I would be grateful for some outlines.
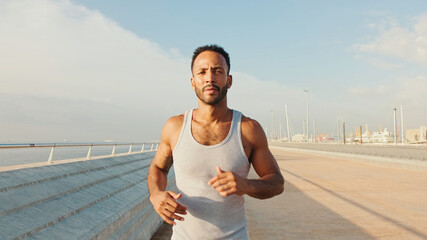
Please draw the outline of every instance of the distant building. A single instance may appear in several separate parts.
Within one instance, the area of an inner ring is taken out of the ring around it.
[[[406,132],[406,142],[409,143],[426,143],[427,141],[427,128],[426,126],[422,126],[418,129],[407,129]]]
[[[390,131],[386,128],[385,127],[383,131],[381,128],[379,132],[376,131],[370,132],[368,126],[366,126],[366,131],[362,135],[362,142],[365,143],[390,143],[394,142],[394,135],[392,135]],[[351,133],[349,138],[346,141],[359,143],[360,141],[360,133],[361,132],[356,129],[355,130],[355,134]]]
[[[293,143],[294,142],[305,142],[305,136],[302,134],[297,134],[293,135],[291,139]]]
[[[332,142],[335,140],[327,134],[318,134],[316,137],[316,142]]]

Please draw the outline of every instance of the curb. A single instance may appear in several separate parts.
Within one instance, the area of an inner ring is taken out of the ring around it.
[[[361,155],[348,153],[328,152],[329,151],[311,150],[294,148],[275,146],[270,146],[269,144],[269,148],[274,149],[281,149],[289,151],[309,153],[313,153],[319,155],[334,157],[338,158],[339,157],[340,159],[344,158],[348,160],[361,161],[369,163],[379,164],[380,165],[394,167],[407,170],[427,171],[427,161],[416,160],[410,159],[394,158],[380,157],[368,155]]]

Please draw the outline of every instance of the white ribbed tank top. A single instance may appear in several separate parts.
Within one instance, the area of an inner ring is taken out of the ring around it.
[[[185,221],[175,221],[176,225],[173,228],[172,240],[182,240],[193,239],[197,240],[214,239],[249,239],[245,209],[243,196],[233,195],[227,197],[223,197],[214,189],[207,182],[217,174],[216,166],[220,166],[223,171],[231,171],[247,179],[250,165],[243,148],[241,137],[241,119],[242,115],[240,112],[233,110],[232,123],[227,137],[220,143],[213,145],[203,145],[196,141],[193,136],[191,130],[192,115],[193,109],[185,112],[183,124],[179,139],[173,151],[173,158],[177,189],[177,193],[182,193],[182,197],[177,201],[187,208],[187,215],[183,215]]]

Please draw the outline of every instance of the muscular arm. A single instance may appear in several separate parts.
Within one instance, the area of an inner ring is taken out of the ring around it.
[[[245,117],[242,123],[242,140],[249,154],[249,158],[252,163],[255,170],[260,177],[257,179],[245,179],[231,172],[224,172],[218,167],[218,175],[212,178],[208,183],[213,187],[223,196],[227,196],[233,194],[241,195],[246,194],[252,197],[262,199],[270,198],[283,192],[284,186],[284,180],[276,161],[274,157],[270,152],[265,134],[258,122]]]
[[[169,146],[165,142],[161,142],[154,158],[150,165],[147,178],[147,184],[150,195],[156,194],[160,191],[165,191],[167,184],[167,176],[170,168],[173,162],[171,154],[169,156],[168,151]]]
[[[249,186],[247,192],[249,196],[261,199],[270,198],[283,192],[284,188],[284,179],[282,175],[275,159],[271,152],[270,152],[265,134],[258,122],[252,120],[249,127],[251,131],[246,136],[252,147],[252,151],[250,157],[253,166],[259,177],[258,179],[248,179]]]
[[[173,219],[184,220],[181,216],[176,215],[175,213],[186,214],[186,208],[177,202],[176,199],[178,199],[182,196],[172,191],[166,191],[167,181],[167,175],[172,164],[173,163],[171,142],[176,140],[176,133],[180,131],[179,124],[179,117],[173,117],[167,121],[162,131],[159,147],[153,160],[150,165],[147,177],[147,184],[150,195],[150,200],[152,203],[154,208],[164,221],[170,224],[174,225]]]

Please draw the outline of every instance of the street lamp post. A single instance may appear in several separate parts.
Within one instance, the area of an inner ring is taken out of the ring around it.
[[[285,110],[286,118],[287,130],[288,142],[292,141],[291,140],[289,125],[289,122],[287,109],[287,105],[285,103]]]
[[[393,114],[394,130],[394,145],[397,146],[397,134],[398,130],[397,132],[396,117],[396,108],[393,108]]]
[[[271,139],[274,140],[274,112],[275,111],[271,110],[272,117],[271,128]]]
[[[343,134],[342,132],[343,141],[343,144],[346,144],[345,131],[345,123],[343,120],[342,125]]]
[[[400,113],[401,111],[401,144],[404,145],[404,140],[405,142],[404,137],[404,131],[403,116],[403,109],[402,105],[400,106],[401,110]]]
[[[309,137],[309,93],[308,89],[306,89],[303,91],[307,93],[307,97],[306,97],[307,99],[306,104],[307,104],[306,123],[306,132],[307,136],[306,138],[308,143]]]

